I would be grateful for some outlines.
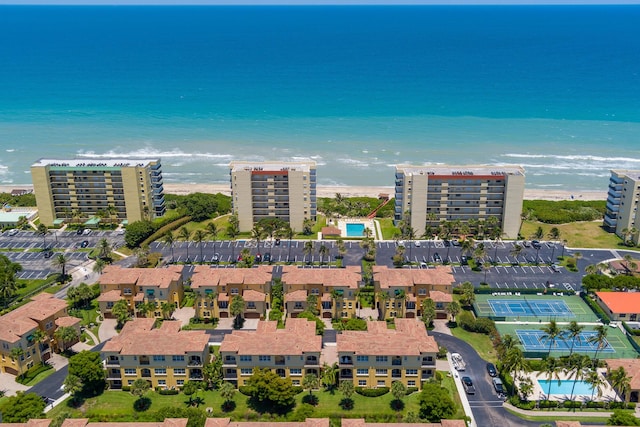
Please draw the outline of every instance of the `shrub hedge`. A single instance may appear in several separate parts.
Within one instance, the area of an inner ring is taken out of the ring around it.
[[[386,394],[390,391],[389,387],[367,388],[360,387],[356,387],[355,392],[363,396],[370,397],[378,397]]]
[[[596,314],[600,318],[604,324],[610,324],[610,318],[606,313],[590,296],[583,292],[581,294],[582,298]]]
[[[148,245],[154,241],[162,237],[168,231],[172,231],[187,223],[191,221],[191,216],[184,216],[173,221],[163,226],[157,230],[143,241],[140,246]]]
[[[175,395],[179,394],[179,390],[175,389],[162,389],[157,392],[161,395]]]

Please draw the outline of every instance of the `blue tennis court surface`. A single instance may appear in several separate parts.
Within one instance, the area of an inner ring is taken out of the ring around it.
[[[544,332],[540,330],[515,330],[526,352],[527,351],[548,351],[550,342],[545,336]],[[599,348],[597,342],[588,342],[596,336],[598,332],[592,331],[583,331],[573,344],[573,350],[576,352],[607,352],[612,353],[616,351],[605,338],[601,348]],[[572,343],[572,339],[565,334],[560,335],[555,341],[550,351],[567,351],[571,349]]]
[[[567,305],[565,301],[561,300],[543,301],[534,299],[529,301],[525,298],[516,300],[494,299],[486,300],[496,316],[550,316],[556,316],[566,318],[575,316],[571,309]]]

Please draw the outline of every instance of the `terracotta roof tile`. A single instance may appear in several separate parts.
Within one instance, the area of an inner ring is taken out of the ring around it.
[[[153,327],[155,319],[149,318],[138,318],[126,323],[120,334],[106,343],[103,349],[104,352],[117,352],[123,355],[172,355],[190,352],[201,352],[208,347],[208,334],[202,330],[196,330],[192,331],[180,330],[180,321],[164,321],[159,329]]]
[[[225,286],[229,284],[252,284],[256,285],[269,283],[272,279],[272,273],[273,267],[264,265],[253,268],[238,268],[230,269],[214,268],[207,266],[196,266],[191,279],[191,287],[195,289],[202,287],[206,287]]]
[[[337,335],[337,352],[350,352],[362,355],[384,355],[417,356],[423,353],[434,353],[438,351],[438,347],[433,337],[429,336],[423,323],[413,319],[395,318],[396,329],[388,329],[385,321],[367,321],[367,331],[345,331]]]
[[[103,293],[101,293],[97,300],[99,301],[97,302],[116,302],[124,298],[122,296],[120,290],[113,290]]]
[[[640,390],[640,359],[607,359],[605,361],[610,369],[613,370],[623,367],[629,378],[630,382],[631,390],[635,391]]]
[[[305,268],[300,268],[296,266],[283,266],[282,282],[286,284],[306,284],[321,285],[325,287],[341,287],[358,288],[359,283],[362,281],[361,267],[357,266],[348,266],[344,268],[327,269]]]
[[[55,324],[59,327],[65,327],[74,326],[80,323],[81,320],[79,318],[67,316],[65,316],[59,318],[55,320]]]
[[[266,295],[265,293],[249,289],[243,291],[242,296],[245,301],[260,302],[264,302],[266,299]]]
[[[230,334],[225,335],[220,347],[220,352],[236,352],[240,355],[301,355],[307,352],[320,352],[322,347],[322,338],[315,334],[315,322],[304,319],[291,318],[286,321],[285,329],[277,329],[277,322],[271,321],[259,321],[257,331],[243,331],[235,330]]]
[[[295,291],[286,293],[284,296],[284,302],[302,302],[306,301],[307,297],[307,291],[305,290],[297,290]]]
[[[106,267],[99,279],[98,282],[102,284],[109,284],[113,285],[118,284],[127,285],[150,286],[155,286],[166,289],[174,281],[179,281],[182,277],[184,266],[178,265],[173,265],[161,268],[123,268],[119,266],[111,265]]]
[[[434,302],[451,303],[453,300],[452,294],[447,293],[440,291],[432,290],[434,291],[429,291],[429,298],[433,300]]]
[[[611,310],[614,313],[640,313],[640,292],[596,292],[597,297],[603,301]]]
[[[42,293],[33,297],[30,302],[0,317],[0,340],[12,343],[19,341],[20,337],[32,331],[38,327],[37,321],[42,321],[60,312],[67,307],[67,302],[63,300],[56,298],[52,295],[47,293]]]
[[[391,269],[385,266],[373,266],[373,271],[374,281],[379,283],[380,288],[386,289],[392,287],[411,287],[415,285],[451,285],[455,282],[453,276],[451,266],[438,266],[434,269]]]

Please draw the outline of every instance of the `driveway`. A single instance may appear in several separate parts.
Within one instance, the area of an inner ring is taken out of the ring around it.
[[[17,383],[15,380],[15,376],[10,374],[4,373],[0,373],[0,390],[5,392],[5,396],[14,396],[17,391],[25,391],[30,387]]]
[[[445,346],[451,352],[456,352],[460,354],[466,363],[466,369],[463,374],[472,378],[476,389],[476,395],[467,395],[476,424],[480,426],[523,427],[539,427],[542,422],[533,422],[524,420],[513,415],[503,408],[503,401],[497,397],[486,369],[486,363],[469,344],[455,337],[439,332],[430,332],[440,346]]]
[[[184,307],[177,309],[173,312],[172,318],[178,321],[180,321],[182,326],[189,325],[189,320],[195,316],[195,309],[192,307]]]
[[[100,325],[98,333],[100,342],[104,342],[113,337],[118,335],[116,330],[117,320],[109,318],[105,318]]]

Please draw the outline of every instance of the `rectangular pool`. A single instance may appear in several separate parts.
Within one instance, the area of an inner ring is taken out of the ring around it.
[[[346,226],[346,233],[347,237],[363,237],[364,233],[365,225],[361,223],[347,223]]]
[[[537,379],[538,382],[542,390],[545,394],[549,393],[551,395],[570,395],[571,393],[574,382],[575,382],[575,387],[573,392],[574,396],[579,395],[592,395],[592,388],[590,384],[584,381],[566,380],[551,380]],[[549,392],[549,383],[551,383],[551,387]]]

